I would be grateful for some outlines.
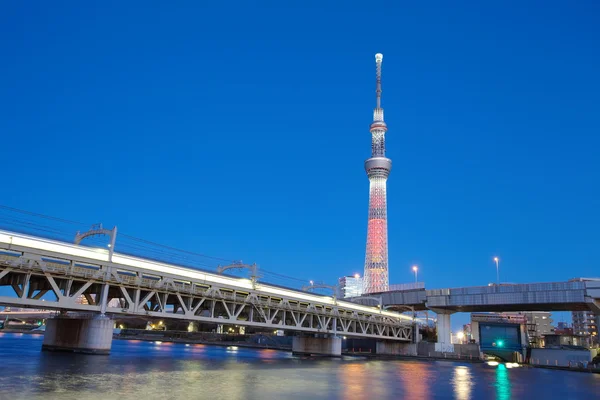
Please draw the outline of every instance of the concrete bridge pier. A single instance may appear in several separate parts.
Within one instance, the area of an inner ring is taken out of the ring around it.
[[[451,341],[451,315],[455,312],[446,310],[437,310],[433,309],[437,315],[437,322],[436,326],[437,334],[437,341],[435,345],[435,350],[439,352],[454,352],[454,347]]]
[[[327,337],[301,336],[293,336],[292,353],[298,355],[314,355],[334,357],[341,357],[342,340],[341,337],[337,337],[331,336]]]
[[[383,355],[394,355],[417,356],[417,343],[410,343],[390,341],[376,341],[376,354]]]
[[[43,343],[42,346],[42,351],[60,351],[93,354],[101,354],[106,355],[110,353],[112,343],[113,329],[113,320],[105,316],[98,315],[93,317],[59,316],[47,320]]]

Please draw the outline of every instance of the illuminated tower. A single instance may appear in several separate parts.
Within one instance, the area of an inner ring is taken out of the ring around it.
[[[372,123],[370,129],[372,136],[372,156],[365,161],[365,169],[369,178],[370,188],[368,226],[364,276],[364,294],[387,291],[389,286],[388,263],[387,222],[386,184],[391,168],[391,160],[385,157],[385,134],[387,130],[381,105],[381,68],[383,55],[379,53],[375,55],[376,61],[376,106]]]

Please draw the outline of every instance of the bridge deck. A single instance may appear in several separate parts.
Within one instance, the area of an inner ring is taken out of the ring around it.
[[[409,306],[419,310],[430,309],[434,310],[461,312],[541,311],[563,311],[594,310],[600,313],[600,280],[590,280],[583,279],[564,282],[535,283],[525,284],[506,284],[489,286],[426,290],[422,289],[381,293],[383,305],[390,306]]]

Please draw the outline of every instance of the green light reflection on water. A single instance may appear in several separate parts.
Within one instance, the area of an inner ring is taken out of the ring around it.
[[[509,400],[511,397],[511,387],[510,380],[508,374],[508,370],[504,364],[500,364],[496,369],[496,398],[499,400]]]

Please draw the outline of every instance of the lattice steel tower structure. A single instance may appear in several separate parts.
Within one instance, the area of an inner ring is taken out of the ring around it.
[[[389,284],[388,266],[387,215],[386,184],[391,168],[391,160],[385,157],[385,134],[387,130],[381,105],[381,70],[383,55],[379,53],[375,55],[376,61],[376,106],[372,123],[370,129],[372,136],[372,156],[365,161],[365,167],[370,183],[368,226],[364,276],[364,294],[387,291]]]

